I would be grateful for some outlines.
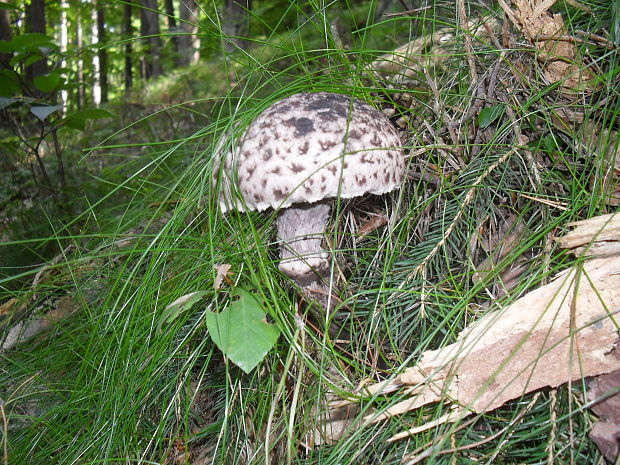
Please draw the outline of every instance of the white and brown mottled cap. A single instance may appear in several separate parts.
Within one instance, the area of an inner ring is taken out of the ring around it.
[[[303,202],[311,203],[332,197],[353,198],[367,193],[382,194],[391,191],[402,181],[405,171],[405,163],[399,136],[385,115],[364,102],[342,94],[320,92],[296,94],[275,103],[262,112],[248,127],[237,146],[223,161],[223,183],[220,196],[220,206],[223,212],[230,210],[263,210],[271,207],[277,209]],[[232,195],[231,185],[235,185],[239,195]]]

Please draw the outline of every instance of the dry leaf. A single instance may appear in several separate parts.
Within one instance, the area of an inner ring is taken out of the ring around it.
[[[499,0],[500,5],[513,24],[520,30],[528,41],[539,51],[537,58],[543,65],[543,72],[550,84],[563,81],[561,85],[564,90],[584,90],[588,85],[592,85],[592,74],[585,69],[574,43],[565,36],[566,30],[561,14],[552,14],[545,11],[555,2],[539,2],[536,6],[532,0],[513,0],[514,10],[507,5],[504,0]]]
[[[357,236],[364,236],[385,225],[388,223],[388,218],[384,215],[373,215],[371,218],[359,227],[357,232]]]
[[[216,290],[220,289],[222,283],[225,279],[228,285],[233,286],[232,281],[228,277],[228,273],[230,270],[232,265],[228,264],[222,264],[218,265],[215,265],[216,273],[216,277],[214,281],[214,289]]]
[[[26,303],[19,300],[15,298],[12,298],[0,304],[0,328],[3,328],[6,324],[10,324],[10,322],[20,318],[24,313],[26,309]]]
[[[66,295],[57,300],[56,307],[39,317],[21,321],[10,328],[0,346],[0,353],[13,348],[19,344],[37,335],[50,330],[58,322],[74,313],[80,306],[74,297]]]

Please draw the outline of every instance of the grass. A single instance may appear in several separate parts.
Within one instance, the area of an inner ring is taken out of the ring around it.
[[[610,165],[602,145],[586,146],[580,126],[559,128],[555,114],[566,105],[566,98],[537,78],[518,82],[510,70],[529,56],[519,44],[504,57],[490,45],[477,55],[479,72],[487,84],[493,71],[519,95],[518,104],[508,99],[507,112],[478,142],[466,136],[475,127],[475,117],[451,133],[450,124],[476,105],[460,41],[455,46],[455,59],[431,70],[430,79],[420,73],[410,82],[387,88],[381,80],[363,74],[364,65],[418,33],[455,23],[454,11],[438,8],[378,22],[360,5],[342,10],[346,25],[356,25],[350,50],[337,49],[329,28],[336,6],[313,5],[307,9],[293,6],[288,13],[300,19],[289,32],[269,28],[264,19],[265,37],[227,61],[211,64],[235,84],[228,94],[196,113],[193,97],[174,111],[196,117],[188,135],[166,134],[178,142],[154,146],[168,116],[160,113],[101,142],[110,148],[88,157],[115,157],[95,181],[107,187],[82,213],[60,225],[50,220],[52,234],[0,243],[0,253],[26,245],[37,251],[44,245],[67,251],[56,262],[43,261],[16,274],[2,269],[0,303],[12,298],[26,305],[28,317],[65,305],[70,312],[48,332],[0,354],[0,396],[9,463],[322,463],[397,463],[417,449],[426,447],[429,463],[600,463],[601,457],[586,435],[593,419],[585,408],[583,382],[526,396],[493,411],[453,425],[442,425],[393,444],[385,441],[393,434],[442,415],[447,407],[436,404],[382,423],[366,425],[361,418],[372,407],[381,412],[404,397],[364,399],[347,435],[335,443],[315,447],[313,437],[329,394],[352,392],[364,379],[383,380],[414,363],[422,352],[452,343],[460,330],[487,311],[516,299],[570,264],[552,242],[568,221],[615,210],[605,202],[605,186],[597,181]],[[211,169],[216,144],[223,135],[239,131],[273,101],[302,90],[344,91],[405,114],[410,177],[400,190],[381,197],[339,202],[327,239],[335,253],[334,275],[342,303],[333,315],[311,316],[277,266],[273,213],[221,214],[217,208]],[[282,332],[277,346],[249,376],[242,373],[215,349],[205,329],[205,311],[222,311],[229,303],[229,286],[214,290],[215,265],[230,264],[232,284],[256,290],[268,314]],[[500,262],[506,266],[525,257],[528,269],[514,288],[500,298],[496,268],[485,282],[473,283],[472,277],[485,254],[484,242],[501,236],[498,230],[512,214],[525,231],[521,242]],[[602,128],[617,129],[618,78],[610,73],[600,92],[582,96],[571,105]],[[589,17],[567,6],[558,7],[568,23],[598,34],[610,15],[601,1]],[[210,293],[197,305],[157,331],[163,309],[180,296],[199,289]],[[605,71],[617,67],[617,57],[597,47],[583,51]],[[375,214],[386,215],[387,225],[360,236],[357,231]],[[342,342],[322,330],[336,321],[342,329]],[[136,158],[127,139],[144,147]],[[174,92],[164,88],[162,97],[175,102]],[[528,142],[516,141],[516,132],[529,136]],[[413,101],[412,110],[402,94],[407,93]]]

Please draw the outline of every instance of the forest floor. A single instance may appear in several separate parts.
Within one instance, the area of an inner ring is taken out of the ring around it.
[[[618,221],[612,216],[620,202],[620,157],[617,134],[620,87],[616,44],[604,39],[588,13],[569,7],[572,16],[505,8],[502,14],[443,27],[391,50],[296,50],[296,43],[256,49],[236,62],[217,61],[189,68],[158,82],[134,100],[108,106],[120,119],[98,123],[66,144],[71,202],[56,202],[24,171],[10,174],[9,191],[3,188],[0,255],[0,411],[5,463],[322,463],[602,463],[614,454],[604,436],[589,435],[605,410],[590,411],[595,399],[617,394],[617,382],[598,377],[588,395],[586,379],[617,370],[617,293],[606,277],[617,276]],[[354,95],[383,112],[398,130],[407,156],[407,177],[393,193],[337,202],[325,239],[333,256],[329,287],[335,306],[327,311],[278,271],[274,211],[221,214],[212,161],[265,107],[300,91],[331,91]],[[277,328],[279,336],[251,371],[209,330],[209,320],[239,306],[249,295],[265,326]],[[583,252],[591,243],[605,250],[605,263]],[[585,242],[558,239],[585,228]],[[547,355],[567,342],[564,355]],[[555,276],[573,276],[566,288]]]

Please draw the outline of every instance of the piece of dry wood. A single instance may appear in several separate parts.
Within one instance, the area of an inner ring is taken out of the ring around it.
[[[567,382],[620,370],[620,358],[617,354],[620,337],[620,289],[619,283],[620,254],[588,260],[562,272],[550,283],[532,291],[505,308],[487,314],[461,332],[456,342],[444,348],[424,352],[418,363],[391,380],[369,386],[362,391],[371,396],[388,393],[405,389],[408,398],[380,414],[371,414],[366,417],[366,422],[376,422],[436,402],[451,403],[471,412],[487,412],[523,395],[541,388],[558,386]],[[595,242],[602,237],[606,237],[606,225],[613,223],[614,217],[597,218],[576,223],[580,243]],[[344,408],[350,401],[333,404],[333,408]]]
[[[417,365],[406,370],[390,383],[391,387],[414,386],[410,400],[402,402],[389,409],[376,420],[381,419],[442,400],[459,404],[475,412],[484,412],[492,410],[515,398],[543,387],[558,386],[567,382],[620,369],[620,360],[613,356],[613,350],[619,339],[618,328],[620,317],[620,290],[617,285],[620,257],[590,260],[581,268],[573,268],[562,274],[549,284],[531,292],[503,310],[490,312],[460,334],[457,342],[441,349],[425,352]]]
[[[557,240],[562,248],[573,249],[573,253],[577,256],[582,255],[584,251],[586,256],[603,255],[610,255],[617,254],[620,246],[620,214],[615,213],[600,216],[586,220],[570,223],[567,225],[575,228]]]
[[[612,463],[617,463],[620,451],[620,370],[612,373],[600,376],[593,380],[587,394],[588,400],[592,402],[596,402],[592,409],[599,418],[599,420],[593,427],[589,434],[590,438],[594,441],[605,456]],[[620,355],[615,351],[618,358]]]

